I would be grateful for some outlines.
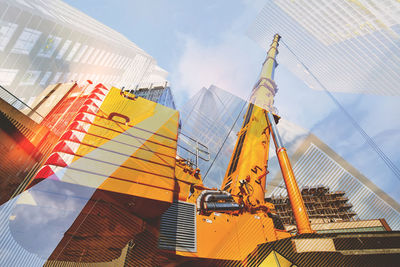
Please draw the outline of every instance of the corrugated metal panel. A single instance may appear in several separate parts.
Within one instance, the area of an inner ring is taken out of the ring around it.
[[[196,208],[194,204],[183,202],[174,202],[166,212],[162,215],[160,227],[159,248],[161,249],[183,251],[196,252],[197,248],[196,235],[196,222],[195,218],[196,214]]]

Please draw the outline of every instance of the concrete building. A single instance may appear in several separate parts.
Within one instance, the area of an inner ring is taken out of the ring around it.
[[[248,35],[264,48],[268,47],[273,34],[278,33],[282,36],[282,44],[280,48],[279,63],[284,65],[314,89],[322,89],[307,70],[302,67],[303,62],[329,91],[389,95],[400,95],[400,90],[398,86],[400,79],[400,57],[399,53],[400,27],[400,3],[394,0],[377,1],[361,0],[357,1],[343,0],[316,1],[298,0],[269,0],[248,31]]]
[[[82,82],[88,80],[109,84],[119,87],[134,88],[139,84],[164,84],[168,73],[157,65],[156,60],[124,36],[72,7],[59,0],[0,0],[0,84],[21,100],[29,105],[34,102],[35,98],[50,84],[62,83],[72,81]]]
[[[296,178],[300,188],[305,187],[314,187],[321,184],[330,188],[331,191],[344,191],[352,206],[352,210],[356,213],[358,219],[364,220],[384,218],[392,229],[396,230],[400,228],[400,205],[393,199],[378,187],[369,179],[347,162],[313,134],[308,134],[302,141],[301,145],[297,146],[294,153],[291,153],[291,161]],[[287,196],[284,187],[283,179],[280,172],[276,172],[273,177],[267,185],[268,196],[277,195]]]
[[[352,204],[349,203],[344,191],[339,191],[331,192],[328,187],[322,186],[316,187],[306,187],[301,189],[301,192],[307,211],[311,223],[316,223],[343,221],[352,221],[356,213],[352,209]],[[267,201],[274,204],[277,212],[284,225],[294,225],[295,221],[288,197],[277,196],[273,195],[273,196],[266,198]]]
[[[315,187],[306,187],[302,188],[301,192],[311,224],[312,229],[319,233],[352,232],[390,231],[391,229],[383,218],[381,219],[359,220],[355,218],[357,214],[352,209],[352,205],[346,196],[344,191],[338,191],[332,192],[328,187],[322,186],[317,186]],[[295,220],[289,200],[287,196],[274,196],[266,198],[267,201],[274,204],[276,211],[284,226],[288,230],[296,230]]]

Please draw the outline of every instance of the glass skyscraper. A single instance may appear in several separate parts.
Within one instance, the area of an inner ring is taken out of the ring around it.
[[[344,191],[349,200],[353,206],[353,210],[357,213],[359,219],[363,220],[384,218],[392,229],[396,230],[400,229],[400,205],[365,176],[337,154],[317,137],[312,134],[308,134],[305,138],[301,138],[302,142],[291,155],[291,159],[295,176],[300,187],[311,187],[321,185],[326,186],[333,191]],[[286,196],[282,174],[277,171],[267,187],[268,195],[282,195]]]
[[[174,109],[176,109],[176,107],[173,95],[171,90],[169,86],[163,85],[165,86],[161,86],[146,88],[142,88],[135,90],[131,90],[131,93],[135,94],[135,96],[141,97]]]
[[[220,187],[227,166],[236,140],[236,132],[240,130],[241,124],[245,110],[246,103],[241,99],[213,85],[208,88],[203,88],[196,94],[184,105],[180,111],[181,119],[181,132],[189,137],[194,139],[209,149],[206,149],[199,146],[199,149],[207,151],[210,155],[208,162],[204,159],[208,159],[208,154],[199,152],[199,156],[203,158],[199,158],[198,166],[202,172],[203,178],[206,185],[210,187]],[[196,142],[187,138],[181,136],[179,142],[178,155],[195,163],[195,156]],[[189,149],[192,153],[188,152]]]
[[[264,48],[269,47],[270,37],[277,32],[282,36],[279,58],[279,62],[284,65],[304,81],[311,88],[321,90],[320,86],[311,75],[310,70],[329,91],[388,95],[400,95],[400,90],[398,86],[400,82],[400,59],[398,52],[400,45],[400,2],[393,0],[376,1],[364,0],[355,1],[345,0],[312,1],[302,0],[269,0],[248,31],[248,35]],[[307,66],[308,70],[301,65]]]
[[[336,153],[317,137],[299,126],[284,119],[280,119],[278,126],[281,137],[287,149],[299,187],[311,187],[320,185],[329,187],[333,191],[344,191],[352,204],[354,212],[363,220],[384,218],[393,230],[400,229],[400,205],[371,181]],[[240,130],[245,110],[243,106],[247,107],[246,101],[212,85],[209,89],[203,88],[187,102],[181,113],[182,127],[181,131],[193,136],[208,147],[211,156],[209,161],[200,160],[200,168],[206,186],[219,188],[226,171],[237,138],[236,133]],[[276,156],[274,145],[270,143],[270,158],[268,162],[267,188],[266,195],[287,195]],[[179,155],[191,156],[182,150]],[[221,111],[226,109],[226,113]]]
[[[120,87],[131,88],[152,83],[156,85],[164,84],[168,73],[157,65],[156,60],[124,36],[63,2],[58,0],[0,0],[0,84],[16,96],[29,105],[34,102],[36,96],[40,94],[49,84],[62,83],[72,81],[82,81],[90,80]]]

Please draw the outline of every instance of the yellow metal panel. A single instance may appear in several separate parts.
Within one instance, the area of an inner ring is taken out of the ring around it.
[[[100,189],[107,191],[172,202],[173,198],[173,191],[178,190],[175,179],[175,165],[179,112],[147,100],[130,96],[126,98],[118,88],[112,88],[104,99],[97,114],[87,114],[94,120],[86,122],[78,122],[86,128],[74,131],[74,134],[83,136],[72,163],[63,172],[57,175],[64,181]]]
[[[267,257],[259,266],[260,267],[279,267],[281,266],[277,263],[273,250]]]
[[[279,263],[280,267],[288,267],[292,266],[292,263],[277,252],[274,251],[273,253],[275,253],[275,256]]]

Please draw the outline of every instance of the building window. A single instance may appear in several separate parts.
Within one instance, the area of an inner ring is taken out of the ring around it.
[[[56,59],[61,59],[65,53],[68,49],[70,45],[73,42],[69,40],[67,40],[59,51],[56,57]]]
[[[20,85],[34,85],[34,84],[40,75],[41,71],[27,71],[20,82]]]
[[[52,72],[46,72],[42,78],[40,82],[40,85],[43,86],[44,86],[51,75]]]
[[[104,66],[104,64],[108,58],[111,54],[112,53],[108,52],[107,53],[102,59],[99,64],[100,66]]]
[[[40,56],[49,58],[51,57],[61,41],[61,38],[53,35],[49,35],[44,45],[41,49],[37,56]]]
[[[62,72],[57,72],[54,77],[50,83],[50,84],[54,84],[58,82],[59,79],[62,74]]]
[[[111,54],[111,55],[108,59],[105,64],[105,66],[110,67],[111,67],[111,63],[114,59],[116,55],[115,54]]]
[[[98,55],[93,64],[96,65],[98,65],[99,62],[103,57],[105,53],[104,49],[103,51],[102,49],[99,55]]]
[[[88,62],[88,64],[92,64],[94,60],[97,56],[100,51],[99,49],[96,49],[91,56]]]
[[[75,57],[73,61],[73,62],[77,62],[80,61],[81,58],[85,51],[87,50],[88,46],[89,45],[85,45],[81,47],[81,48]]]
[[[82,43],[76,43],[73,47],[70,52],[66,58],[66,61],[70,61],[73,57],[79,48],[81,44]]]
[[[19,37],[11,51],[12,53],[25,54],[29,54],[32,49],[39,38],[41,34],[41,32],[32,29],[26,28],[24,30]]]
[[[81,63],[86,63],[86,62],[93,51],[95,49],[92,47],[90,47],[87,52],[88,53],[85,53],[82,59]]]
[[[11,84],[13,81],[18,72],[18,70],[16,69],[0,69],[0,85],[5,86],[11,85]]]
[[[11,38],[15,31],[17,27],[17,24],[10,23],[8,22],[0,21],[0,51],[4,51],[4,50]]]
[[[114,62],[113,60],[112,66],[113,68],[117,68],[117,65],[120,60],[122,57],[123,56],[117,55],[116,59],[115,60]]]

